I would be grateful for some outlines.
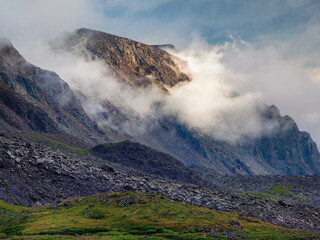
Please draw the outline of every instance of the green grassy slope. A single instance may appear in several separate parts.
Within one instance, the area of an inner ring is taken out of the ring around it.
[[[215,211],[190,205],[184,203],[165,200],[162,196],[133,192],[117,193],[101,194],[88,197],[70,199],[56,204],[33,208],[28,208],[6,204],[5,202],[0,201],[0,238],[21,239],[213,239],[315,239],[317,232],[313,231],[298,231],[272,225],[240,213],[231,213]]]

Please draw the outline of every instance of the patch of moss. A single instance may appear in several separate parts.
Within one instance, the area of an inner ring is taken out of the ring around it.
[[[89,154],[89,150],[88,149],[84,149],[71,146],[68,145],[64,143],[57,140],[50,138],[46,138],[50,141],[54,143],[64,147],[67,148],[81,152],[85,154]]]

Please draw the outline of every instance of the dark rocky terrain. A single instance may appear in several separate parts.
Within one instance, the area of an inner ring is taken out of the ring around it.
[[[311,175],[303,176],[305,175],[285,176],[278,175],[272,176],[254,176],[250,175],[242,176],[239,175],[235,176],[220,176],[209,174],[202,174],[206,179],[210,179],[211,182],[217,185],[226,187],[242,192],[250,193],[259,196],[266,198],[282,199],[286,202],[294,204],[295,203],[300,202],[311,206],[318,207],[320,206],[320,175]]]
[[[23,205],[44,204],[74,196],[83,196],[101,192],[124,191],[129,190],[160,194],[172,199],[216,210],[244,212],[263,220],[277,225],[293,228],[302,228],[315,229],[319,228],[320,209],[300,204],[291,205],[284,202],[270,199],[265,199],[220,188],[212,189],[202,188],[195,185],[185,184],[159,178],[151,175],[143,177],[129,174],[125,171],[107,169],[98,164],[98,160],[91,156],[75,158],[64,152],[62,147],[59,152],[50,146],[41,144],[24,139],[23,135],[17,136],[2,134],[0,141],[1,164],[0,173],[0,195],[2,199],[12,203],[19,203]],[[86,159],[92,158],[90,162]]]
[[[140,171],[146,174],[150,174],[158,176],[162,178],[166,178],[186,183],[189,183],[208,187],[213,186],[210,182],[206,181],[194,170],[187,167],[181,162],[175,159],[169,155],[140,144],[138,143],[127,141],[111,144],[104,144],[98,145],[91,149],[90,153],[109,162],[117,163]]]

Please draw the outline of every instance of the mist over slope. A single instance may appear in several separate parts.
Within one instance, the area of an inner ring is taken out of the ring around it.
[[[207,48],[201,51],[191,50],[187,52],[173,53],[180,57],[170,56],[181,70],[191,77],[191,81],[180,83],[167,89],[169,94],[165,95],[161,94],[161,86],[157,84],[145,86],[141,85],[137,88],[127,88],[122,85],[113,89],[111,96],[102,92],[95,94],[96,103],[101,105],[100,111],[95,112],[91,115],[99,121],[98,116],[103,116],[110,122],[117,126],[119,131],[142,143],[168,153],[187,164],[192,164],[208,166],[223,173],[262,174],[293,174],[316,173],[319,168],[319,156],[317,147],[308,134],[299,131],[293,120],[289,116],[281,117],[278,109],[273,106],[269,107],[263,103],[257,94],[250,93],[242,95],[236,94],[226,75],[228,69],[219,61],[222,56],[218,49]],[[124,39],[118,42],[113,42],[114,48],[110,48],[109,39],[112,35],[86,29],[81,29],[65,37],[59,50],[65,52],[71,39],[78,43],[72,49],[73,56],[79,57],[84,56],[90,64],[96,64],[105,63],[99,69],[102,75],[115,68],[126,68],[126,64],[121,67],[122,58],[114,58],[112,63],[105,57],[119,51],[119,46],[137,44],[129,39]],[[86,94],[88,89],[92,89],[92,81],[88,82],[85,78],[79,77],[72,80],[86,86],[81,90]],[[105,89],[115,78],[101,78],[99,82],[99,89]],[[159,76],[164,73],[156,69],[154,73],[154,82],[160,81]],[[139,56],[147,62],[140,62],[141,65],[152,64],[146,56]],[[150,49],[149,45],[139,44],[140,48]],[[139,75],[140,79],[145,78],[147,73]],[[128,82],[126,78],[116,78],[118,80]],[[99,54],[96,50],[97,46],[104,55]],[[132,63],[136,63],[135,59],[131,58]],[[86,111],[92,112],[89,106]],[[156,49],[152,51],[163,51]]]
[[[68,63],[69,69],[52,66],[60,70],[63,78],[70,84],[92,98],[96,98],[114,103],[130,112],[134,111],[142,120],[159,118],[159,115],[174,115],[183,123],[217,139],[234,143],[238,141],[243,141],[247,138],[255,138],[276,130],[278,123],[272,120],[268,121],[260,116],[266,107],[262,102],[258,94],[250,93],[239,95],[228,81],[226,74],[228,70],[221,62],[222,54],[219,53],[219,49],[193,49],[183,52],[173,52],[177,57],[155,47],[100,32],[87,29],[80,29],[71,34],[67,33],[52,43],[54,49],[58,49],[59,54],[67,56],[77,64]],[[170,96],[164,96],[160,91],[165,91]],[[129,85],[121,84],[121,80]]]
[[[80,29],[72,33],[68,33],[50,43],[52,47],[42,48],[43,60],[50,56],[50,62],[43,61],[52,69],[57,69],[58,73],[74,90],[52,92],[50,87],[44,88],[59,106],[68,106],[64,101],[72,96],[72,104],[77,104],[85,110],[76,117],[87,116],[96,126],[98,132],[91,132],[86,137],[82,136],[86,141],[100,143],[117,139],[130,139],[167,153],[188,165],[192,164],[209,167],[223,174],[315,174],[319,172],[319,153],[315,144],[308,133],[300,132],[294,121],[288,116],[282,117],[275,106],[266,106],[257,95],[250,93],[239,95],[229,83],[226,74],[227,70],[220,60],[222,56],[218,48],[200,52],[195,51],[175,53],[176,57],[158,48],[116,36],[88,29]],[[58,77],[53,84],[63,83]],[[70,133],[70,126],[65,130]],[[78,132],[71,132],[77,136]]]

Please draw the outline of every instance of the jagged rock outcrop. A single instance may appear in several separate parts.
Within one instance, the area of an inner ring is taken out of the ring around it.
[[[273,168],[278,170],[277,174],[290,175],[299,175],[307,174],[311,175],[320,173],[320,155],[316,144],[312,139],[309,133],[305,132],[299,130],[297,125],[291,117],[287,116],[281,116],[278,109],[274,106],[270,106],[267,110],[265,114],[267,118],[276,120],[279,124],[277,132],[260,138],[246,144],[242,148],[247,152],[254,156],[256,159],[261,160]]]

